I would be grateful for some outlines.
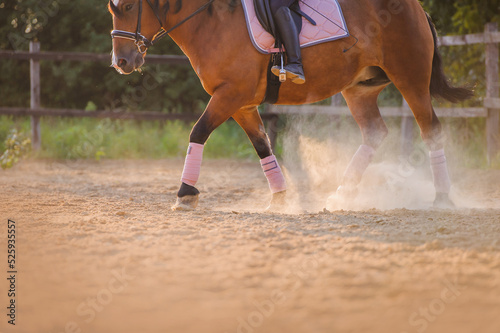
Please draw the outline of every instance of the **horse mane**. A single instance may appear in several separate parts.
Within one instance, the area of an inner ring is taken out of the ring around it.
[[[229,10],[232,14],[241,2],[237,0],[229,0],[228,4]],[[176,0],[175,6],[174,9],[174,13],[178,13],[182,8],[183,2],[182,4],[182,0]],[[207,12],[211,15],[213,14],[213,3],[208,7]]]
[[[238,0],[230,0],[228,4],[230,12],[233,13],[238,6],[239,2]],[[174,7],[174,14],[178,13],[182,8],[183,4],[183,1],[181,0],[176,0]],[[210,16],[211,15],[213,14],[213,2],[208,8],[207,10]],[[169,4],[168,0],[167,2],[167,6]]]
[[[108,8],[111,13],[116,16],[120,14],[119,10],[114,4],[112,0],[108,3]],[[183,0],[176,0],[174,7],[174,14],[178,13],[182,8],[183,4]],[[234,12],[235,10],[238,6],[238,1],[236,0],[230,0],[228,4],[230,12]],[[170,8],[170,3],[168,0],[165,4],[164,9],[164,14],[166,15]],[[208,9],[208,13],[212,16],[213,10],[213,5],[212,3]],[[160,6],[159,1],[160,0],[155,0],[155,6],[158,10]]]
[[[238,4],[237,0],[231,0],[229,4],[229,8],[231,12],[235,12],[234,11],[238,5]]]

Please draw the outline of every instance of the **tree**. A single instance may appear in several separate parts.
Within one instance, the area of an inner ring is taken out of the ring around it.
[[[85,62],[42,62],[42,103],[44,107],[89,108],[121,108],[133,110],[162,110],[168,112],[200,112],[208,98],[193,70],[188,66],[156,66],[146,65],[142,75],[136,73],[126,77],[119,75],[105,64]],[[29,40],[39,40],[44,51],[73,51],[107,53],[111,51],[111,41],[109,33],[112,27],[111,17],[107,10],[107,0],[0,0],[0,21],[5,22],[0,28],[0,49],[28,50]],[[421,3],[431,15],[441,35],[482,32],[486,22],[500,22],[500,0],[462,0],[451,2],[436,0],[425,0]],[[478,96],[484,89],[484,48],[479,46],[441,48],[448,71],[455,82],[477,84]],[[0,62],[0,98],[4,106],[28,106],[29,96],[29,66],[27,61],[8,60]],[[165,54],[183,54],[170,38],[166,38],[152,48],[149,52]]]
[[[193,70],[188,66],[146,66],[142,75],[136,73],[126,77],[119,75],[106,64],[86,62],[42,62],[41,67],[42,92],[42,103],[44,107],[73,108],[120,108],[134,110],[160,110],[168,112],[189,112],[200,113],[208,98]],[[0,0],[0,20],[8,23],[0,27],[0,49],[13,50],[28,50],[29,41],[34,40],[41,42],[42,51],[63,51],[109,53],[112,47],[109,33],[112,28],[112,19],[107,10],[107,2],[103,0]],[[0,62],[0,87],[2,106],[28,106],[29,96],[29,66],[27,61],[8,60]],[[150,50],[151,52],[165,54],[183,54],[170,39],[166,38]]]
[[[464,0],[449,2],[434,0],[423,0],[423,7],[430,13],[440,34],[443,35],[450,34],[455,35],[459,34],[480,33],[484,31],[485,24],[491,22],[500,22],[500,0]],[[450,76],[454,82],[474,86],[476,94],[476,99],[467,103],[474,105],[481,105],[481,98],[485,93],[485,76],[484,45],[468,45],[464,46],[442,47],[441,50],[446,67],[446,71]]]
[[[500,22],[500,0],[463,0],[450,2],[437,0],[423,0],[422,2],[424,7],[432,16],[438,29],[444,34],[456,34],[479,33],[483,31],[485,23],[494,22]]]

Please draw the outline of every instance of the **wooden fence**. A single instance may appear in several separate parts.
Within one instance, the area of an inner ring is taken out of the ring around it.
[[[30,52],[8,51],[0,51],[0,59],[18,59],[30,61],[31,90],[31,102],[30,108],[13,107],[0,107],[0,114],[31,117],[32,131],[32,143],[34,149],[39,149],[41,144],[40,121],[40,116],[79,117],[86,117],[145,120],[169,120],[173,119],[190,120],[195,120],[198,115],[167,114],[159,112],[137,112],[133,113],[109,111],[99,111],[87,112],[83,110],[49,109],[41,107],[40,90],[40,61],[81,61],[110,62],[110,54],[40,52],[40,43],[30,42]],[[448,36],[440,37],[439,42],[441,46],[485,44],[486,74],[486,95],[483,101],[483,107],[475,108],[437,108],[436,112],[439,117],[483,117],[487,119],[486,131],[488,150],[488,157],[490,161],[500,152],[500,105],[499,52],[500,34],[497,23],[490,23],[485,26],[485,33],[459,36]],[[272,126],[280,115],[306,114],[351,115],[347,107],[311,105],[307,106],[268,106],[266,112],[262,114],[263,120],[269,120],[270,126],[268,132],[273,145],[277,137],[276,126]],[[382,117],[402,117],[402,145],[408,147],[412,137],[413,118],[411,112],[406,103],[399,107],[389,107],[381,108]],[[171,55],[148,55],[147,63],[184,65],[189,64],[187,57]]]

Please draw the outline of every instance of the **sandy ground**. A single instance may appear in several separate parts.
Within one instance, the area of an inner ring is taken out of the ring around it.
[[[500,171],[454,170],[454,195],[460,207],[456,210],[429,209],[432,198],[432,184],[426,179],[429,175],[406,177],[387,187],[380,177],[366,177],[359,203],[349,210],[323,211],[328,193],[334,190],[338,175],[326,186],[317,185],[321,175],[311,173],[303,177],[298,171],[286,170],[291,189],[288,214],[264,213],[270,195],[258,162],[204,161],[199,189],[203,192],[198,210],[191,212],[172,212],[169,207],[174,203],[183,161],[147,161],[59,162],[25,161],[11,170],[0,172],[0,200],[2,271],[0,302],[2,310],[0,332],[30,332],[50,333],[73,332],[216,332],[221,333],[294,332],[380,332],[499,333],[500,329]],[[17,227],[16,327],[7,324],[6,235],[8,218],[15,220]],[[394,174],[398,166],[380,171],[383,165],[374,165],[367,174]],[[303,188],[304,182],[317,184],[315,190]]]

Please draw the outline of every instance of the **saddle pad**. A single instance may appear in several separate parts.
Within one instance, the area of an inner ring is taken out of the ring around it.
[[[302,19],[303,26],[300,35],[300,43],[302,48],[347,37],[349,34],[341,8],[337,0],[299,0],[299,5],[302,11],[313,19],[317,23],[316,27],[303,17]],[[259,52],[266,54],[276,52],[274,49],[275,40],[273,36],[266,31],[264,29],[256,16],[253,0],[241,0],[245,14],[248,29],[252,42]]]

